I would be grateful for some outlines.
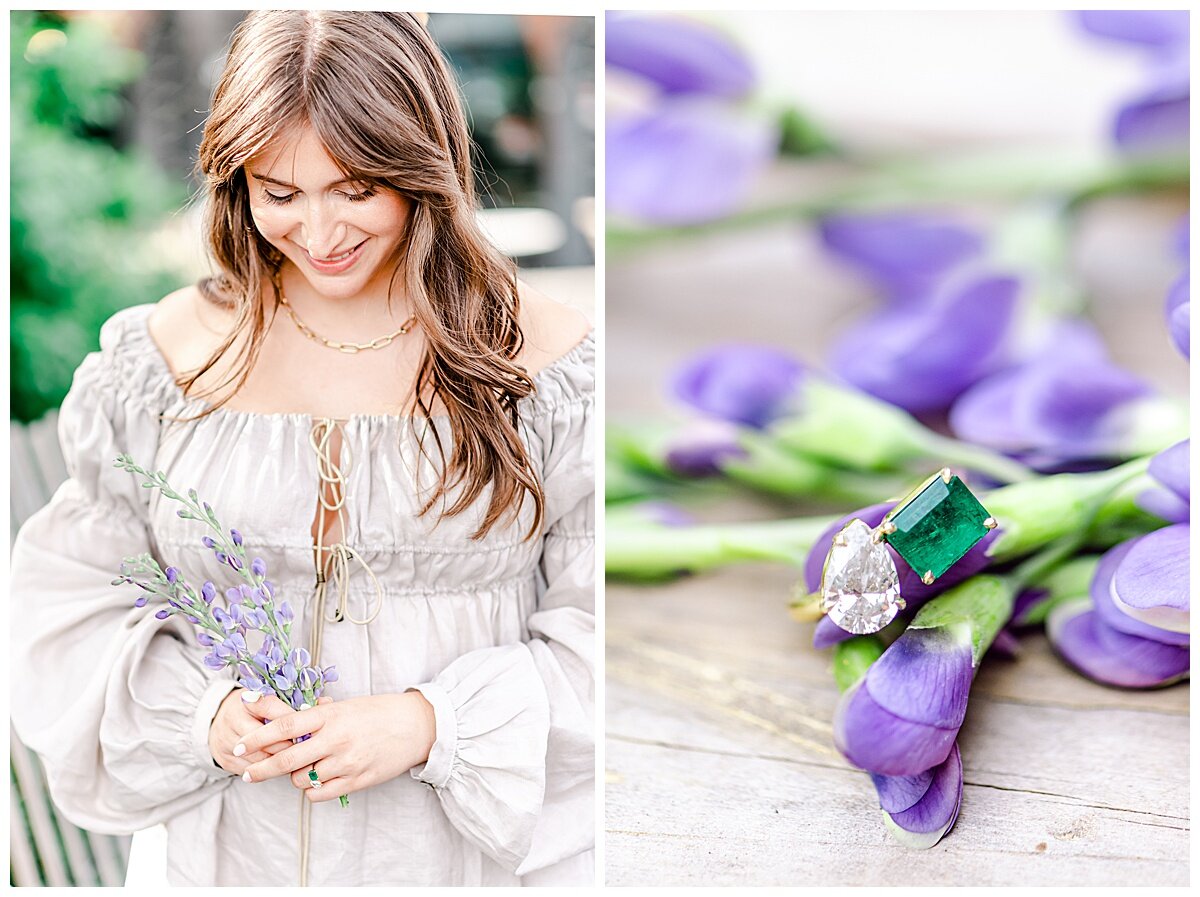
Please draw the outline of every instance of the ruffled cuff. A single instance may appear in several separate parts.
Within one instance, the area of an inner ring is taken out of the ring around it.
[[[435,740],[426,763],[410,770],[412,777],[435,788],[444,787],[449,780],[457,746],[458,734],[456,711],[449,695],[441,686],[434,683],[426,683],[407,690],[420,692],[433,707],[435,718]]]
[[[527,645],[519,644],[472,651],[455,661],[431,682],[415,686],[433,705],[437,729],[435,745],[426,764],[410,771],[412,778],[433,785],[449,821],[468,839],[510,871],[515,871],[529,851],[545,792],[546,756],[550,717],[545,687]]]
[[[209,744],[209,731],[216,713],[224,699],[238,684],[232,679],[223,678],[214,680],[208,684],[201,696],[193,717],[191,732],[191,749],[198,765],[214,780],[234,775],[218,765],[211,754]]]

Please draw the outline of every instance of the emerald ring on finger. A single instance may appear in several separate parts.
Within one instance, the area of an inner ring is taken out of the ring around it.
[[[314,767],[308,771],[308,777],[312,790],[319,790],[323,785],[317,772],[314,765]]]

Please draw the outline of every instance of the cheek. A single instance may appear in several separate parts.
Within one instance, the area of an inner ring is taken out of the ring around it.
[[[293,228],[295,224],[294,216],[289,213],[285,208],[266,205],[251,204],[251,215],[255,225],[264,238],[273,243],[284,238]]]
[[[410,201],[398,196],[387,196],[382,202],[372,203],[374,207],[367,212],[362,223],[363,227],[373,233],[399,240],[406,230],[410,211]]]

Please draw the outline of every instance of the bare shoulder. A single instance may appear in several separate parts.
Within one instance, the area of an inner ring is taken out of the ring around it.
[[[552,299],[521,281],[519,285],[520,309],[520,322],[524,337],[524,345],[518,360],[533,375],[573,349],[586,337],[591,328],[591,324],[585,315],[577,309]]]
[[[196,285],[190,285],[169,294],[157,303],[147,319],[147,325],[151,336],[173,373],[178,374],[198,368],[206,362],[228,335],[234,324],[233,314],[205,298]]]

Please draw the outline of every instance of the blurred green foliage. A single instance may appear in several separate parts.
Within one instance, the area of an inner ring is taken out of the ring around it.
[[[149,161],[119,147],[120,127],[129,110],[121,90],[137,76],[142,66],[140,54],[117,45],[102,24],[89,18],[67,19],[46,13],[12,12],[10,27],[11,121],[11,337],[11,415],[17,421],[28,422],[59,406],[69,387],[72,374],[87,353],[97,348],[100,326],[116,309],[156,300],[179,285],[180,276],[158,259],[146,240],[152,226],[181,207],[186,198],[185,186],[168,178]]]

